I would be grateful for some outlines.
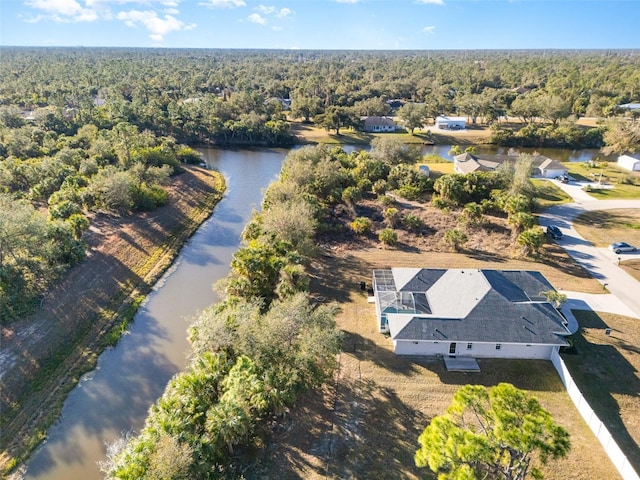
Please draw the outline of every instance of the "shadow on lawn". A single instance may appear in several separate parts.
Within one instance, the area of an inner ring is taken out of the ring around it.
[[[578,355],[564,355],[563,358],[573,378],[583,395],[598,417],[605,425],[630,462],[636,470],[640,470],[640,447],[630,434],[621,414],[619,401],[612,394],[624,395],[630,398],[637,398],[640,386],[636,368],[619,353],[618,348],[640,354],[640,348],[617,336],[618,330],[612,329],[610,337],[604,333],[608,326],[595,312],[580,312],[579,319],[581,329],[571,337],[577,350]],[[590,338],[585,329],[595,330],[594,334],[602,338],[602,344],[594,342],[594,338]]]

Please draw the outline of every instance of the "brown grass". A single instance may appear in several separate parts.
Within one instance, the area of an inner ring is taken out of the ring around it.
[[[468,383],[491,385],[506,381],[531,392],[571,434],[573,448],[567,458],[552,463],[545,468],[546,479],[618,478],[614,468],[591,432],[574,407],[551,364],[543,361],[480,360],[481,374],[447,372],[441,360],[426,358],[407,358],[393,355],[391,340],[377,332],[374,308],[358,288],[359,282],[369,280],[372,269],[389,266],[426,266],[430,267],[476,265],[477,260],[453,253],[411,252],[366,249],[325,256],[314,265],[313,291],[342,305],[338,323],[345,335],[339,370],[331,386],[305,397],[276,436],[259,469],[252,473],[268,478],[276,477],[284,479],[357,478],[396,479],[434,478],[428,471],[416,469],[413,460],[419,435],[431,418],[444,412],[457,388]],[[516,260],[502,260],[495,268],[521,268],[522,264]],[[567,284],[573,281],[572,276],[558,269],[555,278]]]
[[[638,373],[640,368],[640,332],[637,319],[612,314],[587,311],[575,312],[581,327],[573,337],[577,352],[575,355],[564,355],[565,362],[581,391],[599,417],[605,424],[636,470],[640,471],[640,378]],[[605,328],[611,328],[610,336],[605,334]]]
[[[574,227],[578,232],[582,236],[598,247],[605,247],[614,242],[623,241],[640,247],[640,209],[620,209],[618,210],[603,210],[584,213],[574,220]]]

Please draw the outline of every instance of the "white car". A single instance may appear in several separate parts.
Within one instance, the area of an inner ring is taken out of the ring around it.
[[[609,249],[613,251],[617,254],[624,252],[634,252],[638,249],[637,248],[625,242],[617,242],[610,245]]]

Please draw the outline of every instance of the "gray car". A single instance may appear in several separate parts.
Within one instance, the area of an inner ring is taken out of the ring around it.
[[[634,252],[638,249],[637,248],[625,242],[615,242],[617,243],[612,243],[609,247],[609,249],[613,251],[617,254],[624,252]]]

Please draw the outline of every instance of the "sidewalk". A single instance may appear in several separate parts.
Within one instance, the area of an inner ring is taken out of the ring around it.
[[[557,186],[574,198],[574,203],[555,205],[546,210],[540,218],[540,225],[544,226],[552,224],[559,226],[565,235],[563,239],[556,242],[576,261],[581,265],[597,280],[617,298],[618,302],[626,307],[626,315],[636,318],[640,318],[640,282],[626,272],[617,265],[617,256],[610,254],[608,250],[596,247],[583,238],[579,234],[573,227],[573,219],[580,214],[589,211],[613,209],[640,209],[640,200],[599,200],[590,196],[581,189],[585,182],[574,182],[566,184],[554,180]],[[598,295],[598,297],[607,297],[607,295]],[[633,257],[638,254],[628,254]]]

